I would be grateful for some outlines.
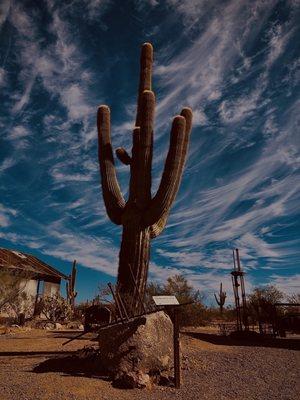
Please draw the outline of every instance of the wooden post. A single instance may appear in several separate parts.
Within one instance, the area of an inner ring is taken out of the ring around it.
[[[178,310],[176,306],[173,307],[174,312],[173,329],[174,350],[174,372],[175,384],[175,388],[180,388],[180,383],[181,379],[180,372],[180,339],[178,315]]]

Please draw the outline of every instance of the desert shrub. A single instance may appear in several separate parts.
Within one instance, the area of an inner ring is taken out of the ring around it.
[[[180,303],[193,303],[179,308],[178,315],[179,313],[179,322],[181,326],[189,326],[202,325],[204,322],[204,318],[206,307],[202,304],[203,298],[199,291],[194,289],[183,275],[175,275],[168,278],[166,283],[163,286],[155,283],[149,283],[146,292],[145,300],[149,307],[153,303],[152,296],[159,295],[175,295],[179,302]]]
[[[25,317],[23,318],[28,318],[32,317],[34,310],[34,296],[30,296],[25,292],[20,292],[14,299],[9,302],[8,308],[13,311],[13,312],[18,319],[22,313]]]
[[[90,301],[85,301],[87,302],[82,302],[74,306],[73,317],[74,319],[79,320],[82,322],[84,320],[84,316],[85,310],[93,303]]]
[[[248,312],[251,319],[255,322],[259,322],[272,323],[274,316],[274,305],[275,303],[283,301],[286,296],[284,293],[272,285],[268,285],[264,287],[258,287],[254,288],[252,292],[248,297]]]
[[[52,296],[47,296],[42,298],[39,305],[41,310],[42,315],[44,315],[49,321],[54,322],[65,322],[69,321],[72,317],[72,308],[68,301],[59,294],[56,294]]]
[[[3,312],[7,314],[8,318],[11,322],[18,322],[21,315],[25,318],[31,317],[33,313],[34,301],[33,297],[28,295],[25,291],[28,276],[26,272],[22,270],[20,271],[14,269],[13,271],[4,270],[0,271],[0,312]]]
[[[300,293],[295,293],[291,294],[291,295],[287,297],[287,302],[289,303],[296,304],[300,304]]]

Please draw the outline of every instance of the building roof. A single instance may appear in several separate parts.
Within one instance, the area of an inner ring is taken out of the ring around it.
[[[0,268],[10,269],[14,269],[23,270],[41,279],[48,280],[46,279],[53,280],[68,279],[68,277],[64,274],[32,255],[18,251],[9,249],[0,248]]]

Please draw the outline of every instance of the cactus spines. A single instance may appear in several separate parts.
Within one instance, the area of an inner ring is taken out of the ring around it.
[[[73,309],[74,309],[75,303],[75,299],[77,295],[77,292],[75,292],[75,287],[77,271],[76,266],[76,260],[73,261],[73,262],[71,274],[69,275],[68,280],[66,284],[66,289],[67,297],[68,301],[72,308]]]
[[[220,283],[219,300],[216,295],[217,294],[214,294],[216,301],[219,306],[220,310],[221,315],[223,311],[223,307],[225,303],[226,297],[226,292],[223,292],[222,287],[222,283]]]
[[[142,46],[140,64],[140,75],[137,107],[136,122],[133,131],[133,144],[130,156],[124,148],[118,148],[116,152],[117,158],[123,163],[130,166],[129,200],[125,201],[120,189],[117,179],[110,136],[110,109],[105,105],[99,106],[97,124],[98,130],[99,160],[103,198],[108,215],[112,222],[123,226],[122,240],[119,258],[119,265],[117,283],[117,290],[126,297],[133,299],[133,310],[139,310],[140,306],[139,298],[143,298],[146,286],[150,254],[150,239],[154,238],[159,235],[165,226],[170,209],[179,187],[186,158],[192,123],[192,110],[184,107],[180,115],[175,116],[172,125],[170,137],[170,144],[160,184],[156,194],[151,197],[151,177],[153,142],[153,130],[155,110],[155,95],[151,89],[153,54],[153,48],[150,43],[146,43]]]

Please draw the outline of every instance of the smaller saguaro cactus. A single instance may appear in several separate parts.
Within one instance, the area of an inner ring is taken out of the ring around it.
[[[220,310],[221,315],[223,311],[223,307],[225,303],[226,297],[226,292],[223,292],[222,287],[222,282],[220,283],[219,300],[216,294],[214,294],[216,301],[219,306]]]
[[[68,301],[74,311],[75,301],[75,297],[77,296],[77,292],[75,292],[76,275],[77,273],[76,264],[76,260],[73,261],[72,271],[68,278],[68,280],[66,284],[66,289],[67,297]]]

